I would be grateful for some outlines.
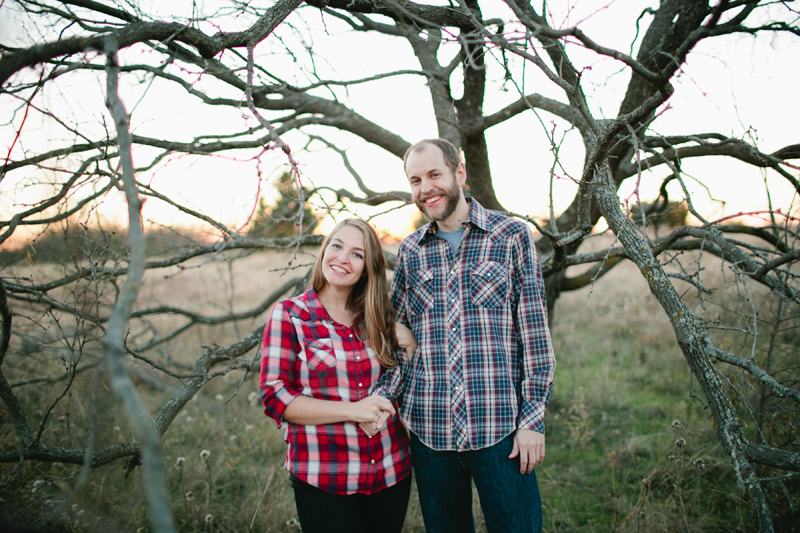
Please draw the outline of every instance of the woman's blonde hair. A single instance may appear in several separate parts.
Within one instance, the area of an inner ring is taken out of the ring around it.
[[[395,313],[389,298],[389,288],[386,276],[386,263],[377,232],[364,220],[357,218],[350,218],[339,223],[324,240],[313,268],[310,284],[318,294],[328,284],[322,270],[322,263],[325,251],[331,240],[342,227],[349,226],[360,230],[364,236],[365,247],[364,274],[353,288],[348,299],[347,306],[354,314],[357,324],[365,329],[381,366],[388,368],[398,365],[395,355],[398,345],[395,329]]]

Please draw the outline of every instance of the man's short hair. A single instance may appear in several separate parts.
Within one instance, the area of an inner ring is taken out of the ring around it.
[[[457,148],[450,142],[444,139],[438,138],[432,138],[430,139],[424,139],[417,142],[408,148],[403,157],[404,165],[404,171],[406,171],[406,162],[409,155],[413,152],[419,151],[430,145],[434,145],[441,149],[446,164],[450,169],[454,175],[458,166],[461,162],[460,154]]]

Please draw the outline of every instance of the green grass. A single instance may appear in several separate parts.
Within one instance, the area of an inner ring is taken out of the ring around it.
[[[692,387],[688,366],[677,347],[667,319],[644,287],[628,281],[632,273],[621,270],[597,287],[565,295],[559,300],[552,328],[557,360],[556,381],[547,416],[547,457],[537,470],[544,506],[544,527],[547,532],[634,531],[732,531],[749,527],[747,497],[736,486],[728,458],[720,446],[708,413],[694,396],[703,397],[696,384]],[[227,375],[204,386],[199,396],[185,407],[164,436],[164,453],[173,515],[180,531],[251,531],[299,532],[288,476],[282,466],[286,449],[282,434],[251,394],[256,391],[257,376],[250,375],[232,401],[224,402],[236,388],[241,375]],[[36,526],[55,531],[149,531],[140,469],[124,479],[122,461],[90,471],[82,483],[79,467],[28,462],[12,473],[8,485],[0,491],[0,514],[6,522]],[[55,423],[45,434],[47,442],[85,447],[88,439],[90,402],[85,394],[94,387],[103,408],[99,414],[98,446],[133,437],[123,412],[103,377],[95,382],[89,374],[80,377],[69,403],[62,402],[53,414]],[[44,407],[52,396],[52,390],[28,386],[24,398],[29,405]],[[424,531],[415,490],[406,521],[406,532]],[[138,383],[150,408],[155,410],[168,395]],[[15,438],[10,422],[0,424],[1,449],[12,449]],[[196,342],[211,343],[218,336],[205,329],[194,337]],[[474,508],[479,531],[485,531],[476,496]],[[0,465],[0,479],[5,480],[15,465]],[[253,324],[241,324],[241,331],[249,331]],[[207,460],[201,459],[201,450],[209,450]],[[69,426],[60,418],[69,413]]]

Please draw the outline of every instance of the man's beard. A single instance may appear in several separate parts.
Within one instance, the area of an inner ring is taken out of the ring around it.
[[[428,212],[427,206],[423,201],[415,200],[415,204],[422,213],[431,221],[441,221],[446,219],[453,214],[459,203],[460,199],[460,188],[457,181],[453,178],[452,186],[444,191],[445,204],[440,213],[433,215]]]

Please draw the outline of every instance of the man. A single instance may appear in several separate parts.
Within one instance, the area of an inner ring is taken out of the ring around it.
[[[544,413],[551,391],[555,363],[548,326],[543,280],[529,227],[516,219],[486,211],[475,199],[466,199],[462,191],[467,174],[456,147],[442,139],[426,139],[410,147],[403,160],[415,204],[431,222],[403,240],[398,253],[391,293],[399,321],[410,326],[418,342],[418,349],[380,379],[376,392],[390,398],[404,393],[401,416],[411,433],[412,460],[425,524],[428,533],[474,531],[471,481],[477,488],[489,532],[523,533],[541,530],[541,502],[534,468],[545,456]]]

